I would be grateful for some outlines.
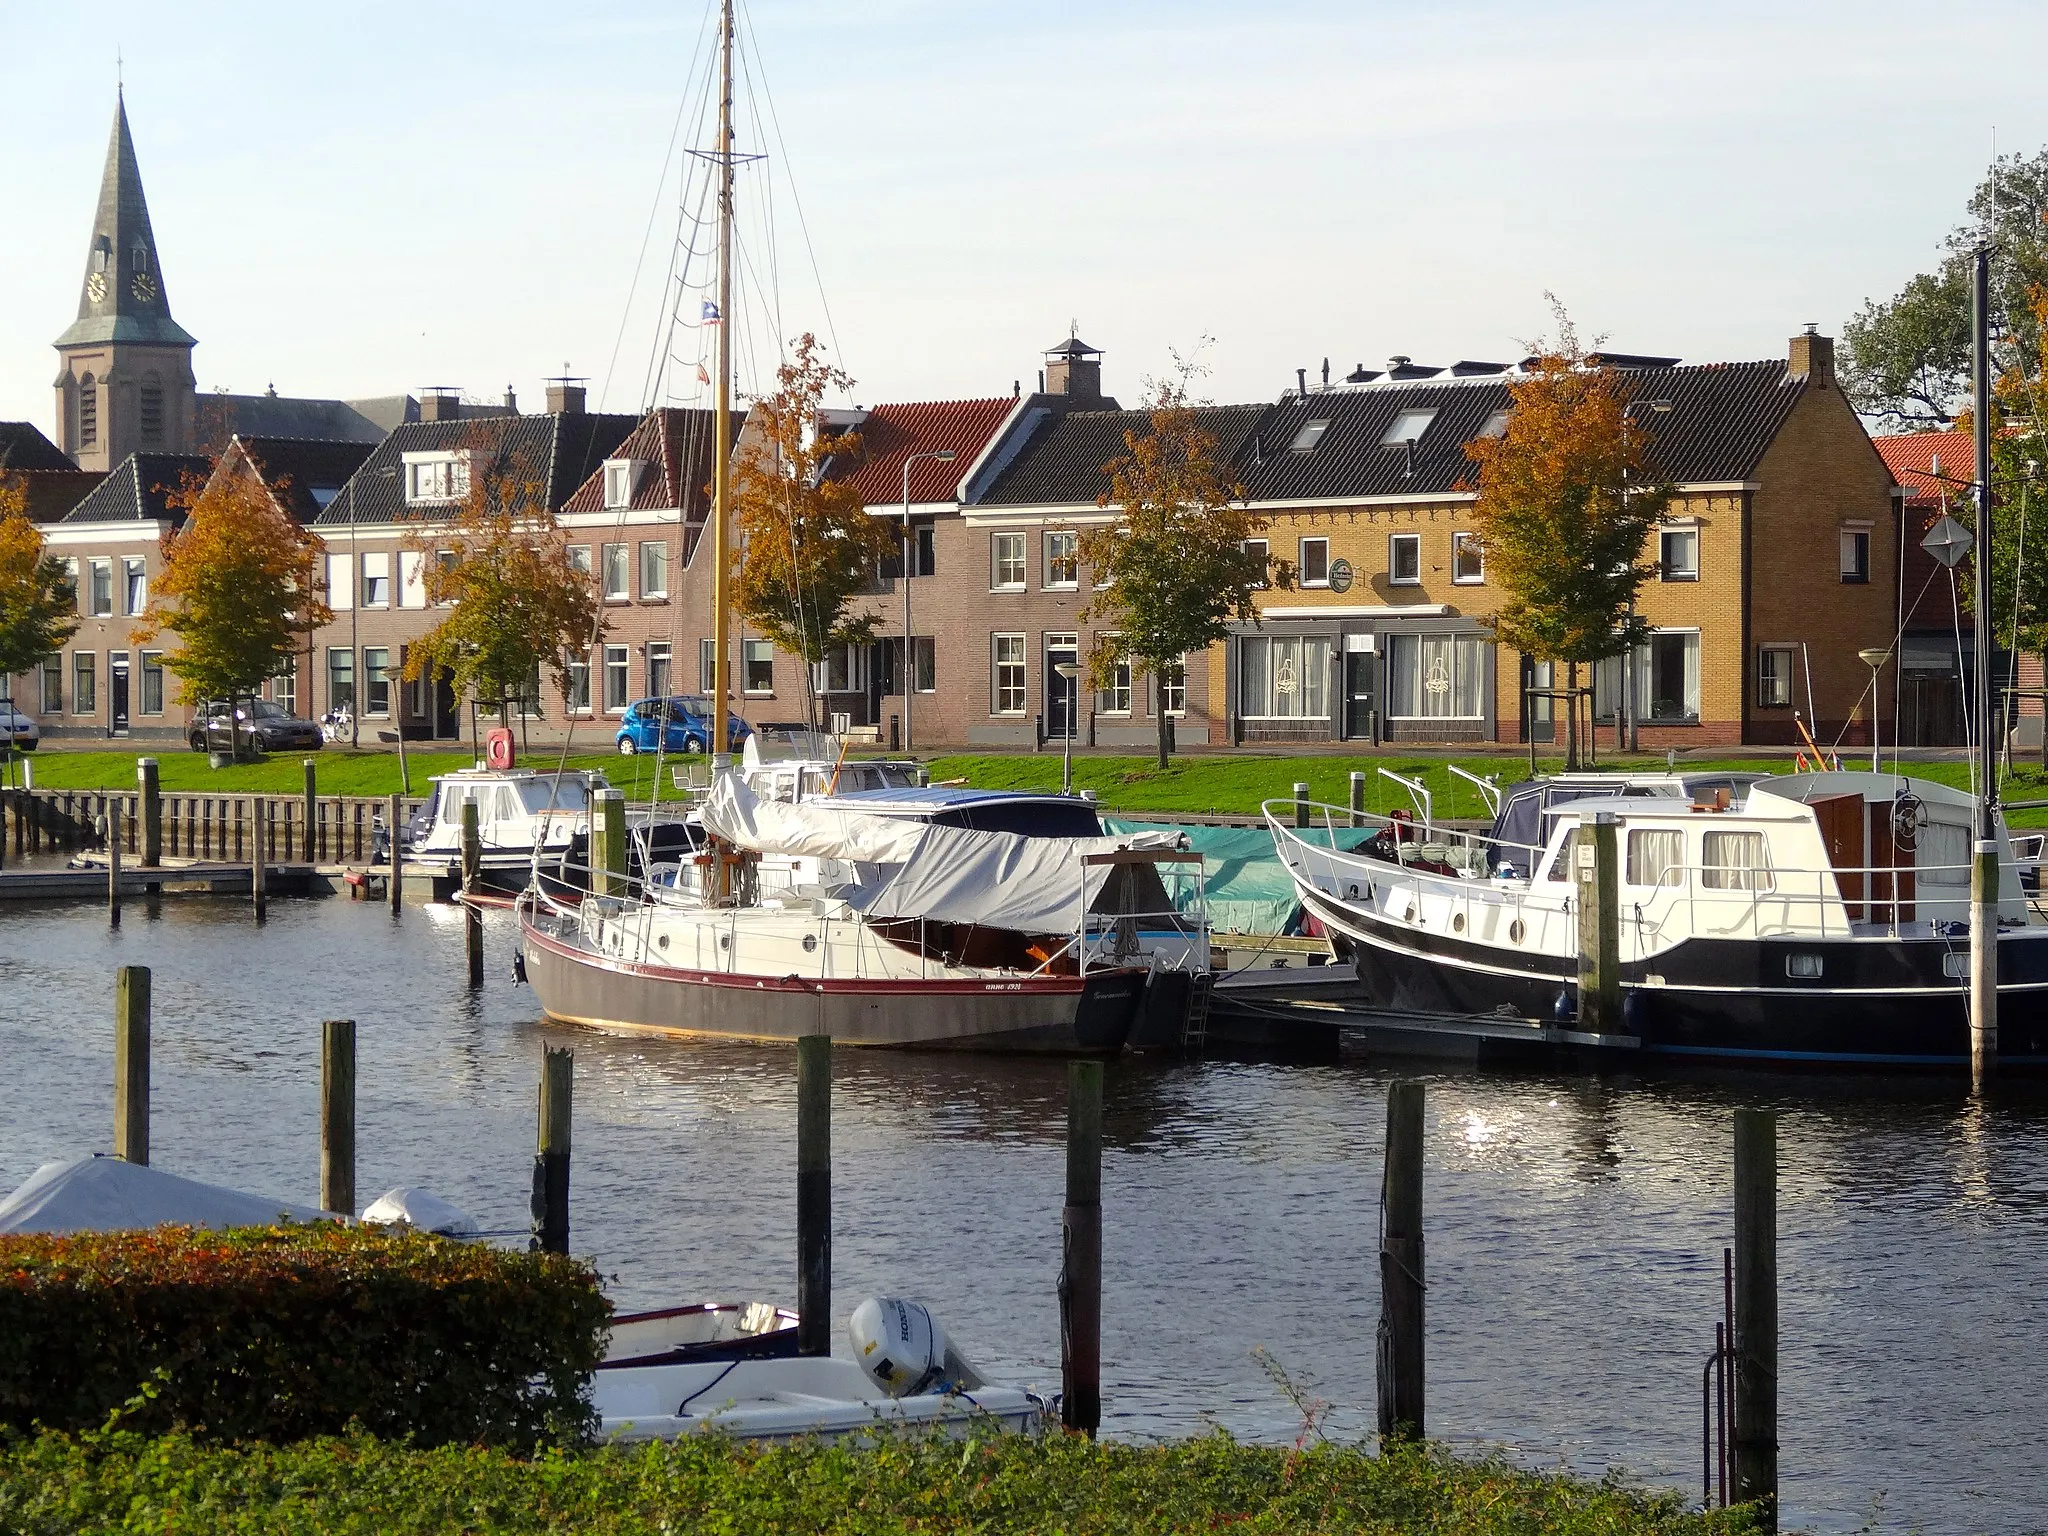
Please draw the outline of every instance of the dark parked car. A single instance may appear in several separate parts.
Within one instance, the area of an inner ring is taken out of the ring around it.
[[[292,715],[276,702],[258,699],[244,703],[235,709],[235,732],[245,743],[253,738],[254,744],[265,751],[296,750],[319,750],[323,744],[322,732],[316,723]],[[217,707],[210,718],[194,719],[187,739],[192,751],[209,751],[209,726],[215,747],[225,749],[228,721],[225,709]]]
[[[702,696],[672,696],[666,699],[650,698],[634,702],[625,713],[615,739],[618,752],[625,755],[659,750],[669,753],[695,753],[704,752],[713,735],[710,720],[710,700]],[[747,723],[736,715],[728,715],[729,750],[737,750],[752,732]]]

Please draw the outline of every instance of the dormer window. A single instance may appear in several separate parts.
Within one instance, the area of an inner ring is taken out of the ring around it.
[[[1506,435],[1512,412],[1506,408],[1492,412],[1481,427],[1476,437],[1482,439],[1499,439]]]
[[[608,510],[629,508],[643,468],[641,461],[614,459],[604,463],[604,507]]]
[[[1420,408],[1400,411],[1381,440],[1380,447],[1400,447],[1406,444],[1419,441],[1433,421],[1437,413],[1436,408]]]
[[[459,451],[447,453],[411,453],[404,455],[405,494],[408,505],[443,504],[460,500],[468,495],[470,477],[468,452]]]
[[[1290,444],[1290,451],[1299,455],[1306,455],[1312,452],[1331,424],[1329,419],[1310,420],[1304,424]]]

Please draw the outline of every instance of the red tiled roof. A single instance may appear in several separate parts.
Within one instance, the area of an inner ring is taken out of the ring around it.
[[[715,414],[703,409],[663,407],[647,413],[608,458],[637,460],[653,467],[641,475],[631,500],[632,510],[685,510],[685,522],[701,521],[708,513],[707,501],[712,470],[711,443]],[[564,513],[605,512],[603,470],[600,465],[564,503]],[[730,419],[735,438],[744,420],[744,412],[735,411]]]
[[[1939,506],[1944,485],[1952,492],[1958,489],[1956,482],[1968,482],[1974,474],[1974,446],[1971,437],[1960,430],[1873,437],[1873,442],[1895,479],[1906,491],[1908,504],[1917,507]],[[1940,480],[1933,478],[1934,459],[1940,460]]]
[[[902,502],[904,461],[910,454],[950,448],[957,454],[952,462],[921,458],[911,469],[910,494],[913,503],[952,502],[960,480],[1019,402],[1009,396],[989,399],[937,402],[917,402],[875,406],[855,430],[861,441],[860,463],[847,477],[869,507]]]

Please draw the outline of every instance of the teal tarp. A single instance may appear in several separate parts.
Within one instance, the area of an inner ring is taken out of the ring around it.
[[[1209,923],[1214,932],[1281,934],[1293,931],[1299,912],[1292,880],[1274,848],[1271,833],[1263,827],[1180,826],[1102,815],[1103,829],[1113,836],[1141,831],[1175,830],[1186,837],[1191,849],[1203,855]],[[1339,845],[1348,848],[1372,835],[1370,829],[1341,829],[1336,834]],[[1312,828],[1303,836],[1320,843],[1328,834]]]

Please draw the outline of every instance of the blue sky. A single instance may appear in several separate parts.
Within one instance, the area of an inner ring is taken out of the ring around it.
[[[1075,321],[1125,401],[1206,334],[1211,397],[1270,398],[1304,366],[1507,357],[1546,325],[1545,289],[1614,347],[1705,360],[1774,356],[1806,320],[1828,329],[1928,264],[1992,152],[2048,144],[2048,103],[2032,61],[2048,55],[2048,5],[1391,3],[1119,4],[751,0],[745,25],[782,132],[768,164],[744,172],[741,193],[757,233],[773,207],[782,330],[830,329],[859,401],[1005,393]],[[612,410],[641,407],[677,196],[660,174],[706,17],[703,3],[283,6],[200,2],[42,6],[0,1],[0,417],[51,426],[52,339],[73,316],[122,51],[131,117],[174,314],[196,337],[199,387],[348,397],[446,385],[538,403],[542,378],[569,365]],[[817,262],[815,280],[788,191],[794,186]],[[632,301],[650,210],[663,209]]]

